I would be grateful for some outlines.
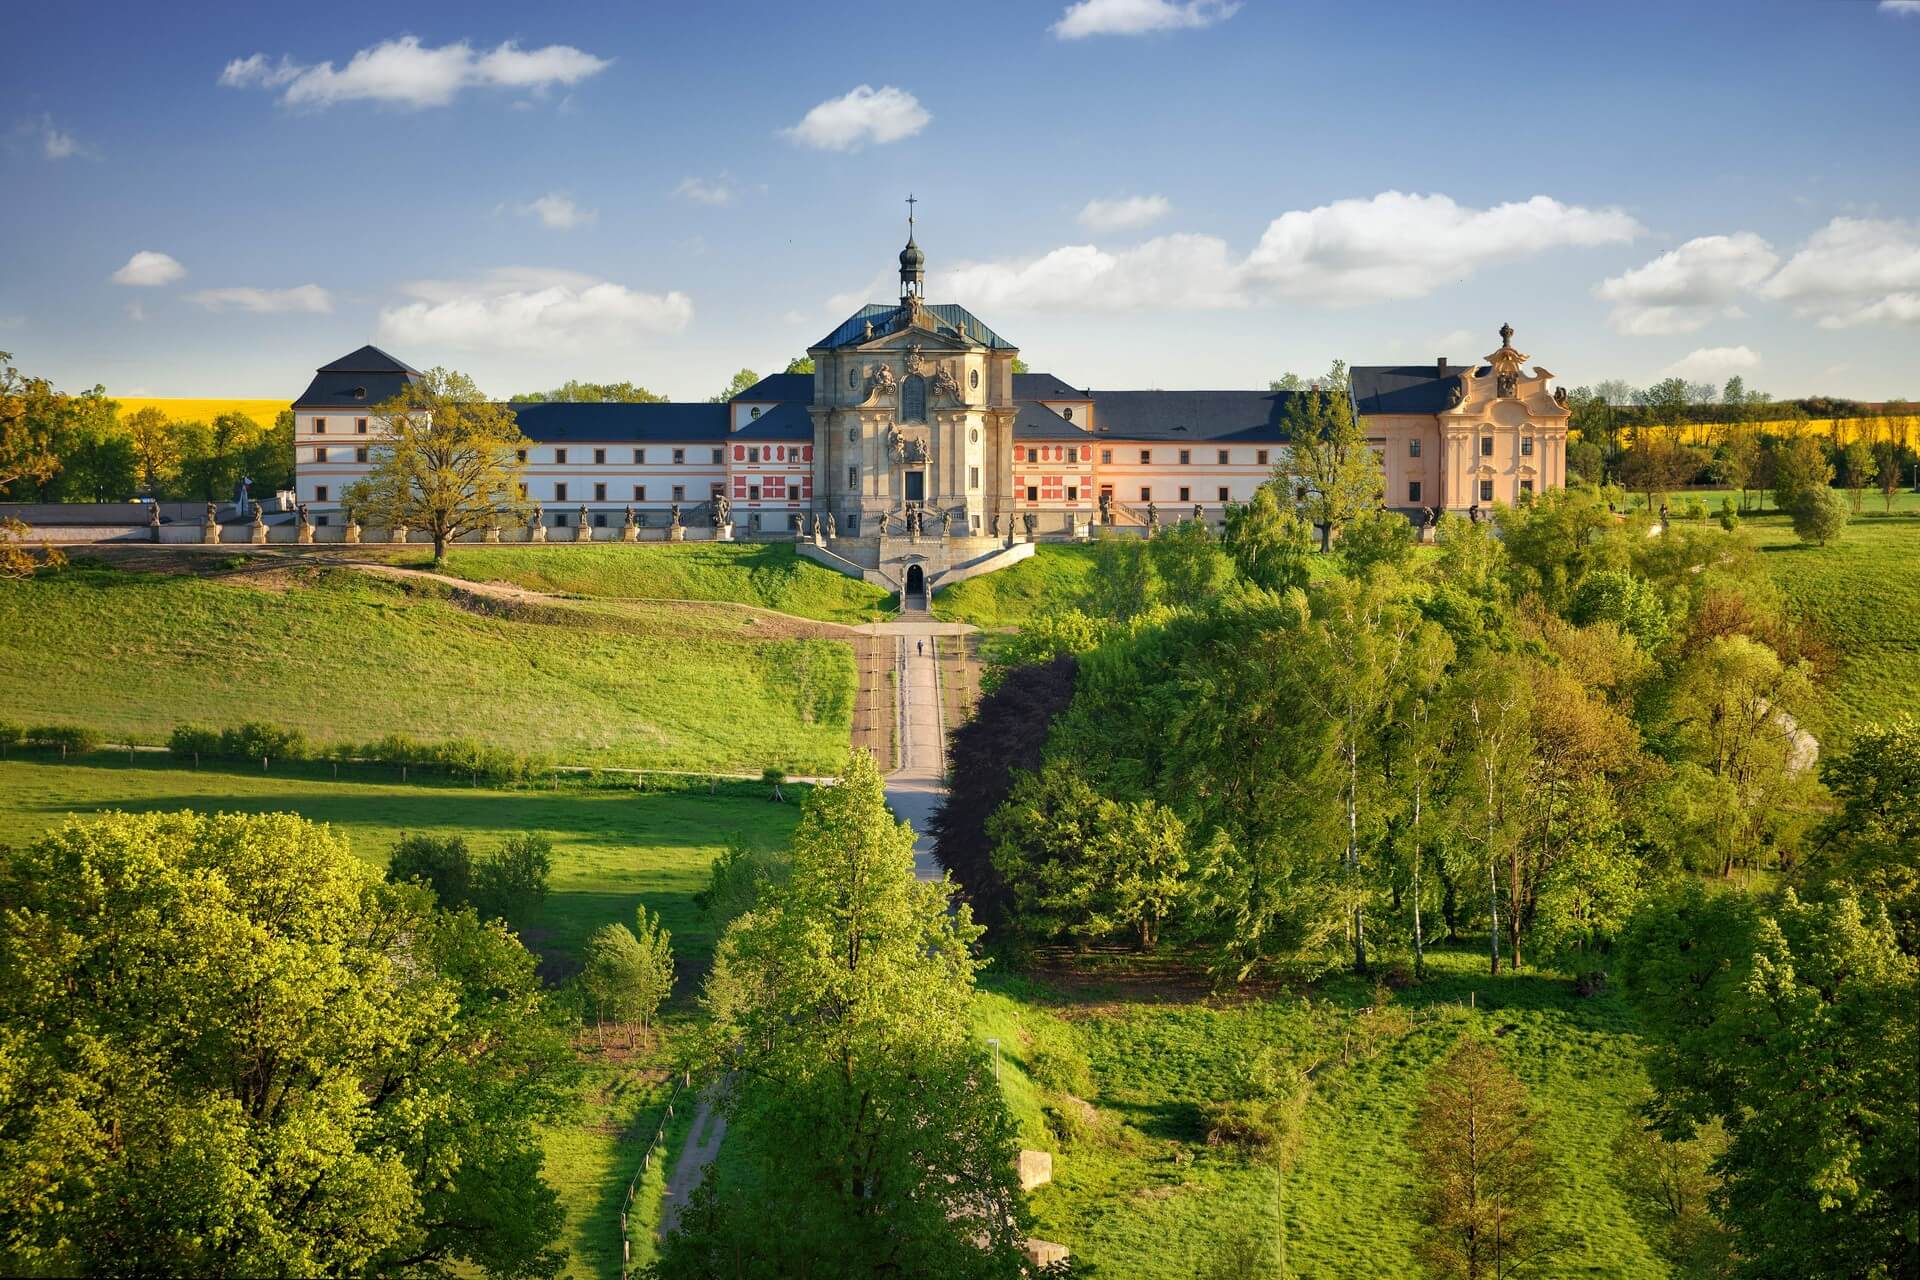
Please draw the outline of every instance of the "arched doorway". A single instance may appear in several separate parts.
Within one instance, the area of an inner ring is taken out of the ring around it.
[[[921,565],[913,564],[908,567],[905,582],[905,590],[908,595],[920,595],[925,593],[925,576]]]

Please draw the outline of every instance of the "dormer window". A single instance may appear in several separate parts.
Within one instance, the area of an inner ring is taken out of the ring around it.
[[[353,398],[357,400],[364,400],[366,397],[366,389],[362,386],[356,386],[352,392]]]
[[[1073,417],[1073,410],[1071,406],[1067,406],[1062,408],[1061,415],[1064,420],[1071,421]]]

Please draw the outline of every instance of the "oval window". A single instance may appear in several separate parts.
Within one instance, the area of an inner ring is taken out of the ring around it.
[[[850,368],[848,372],[848,377],[849,387],[853,389],[857,389],[859,385],[859,373],[857,368]]]
[[[976,369],[971,371],[970,376],[970,386],[975,389],[979,387],[980,378],[979,371]]]
[[[1062,416],[1066,421],[1071,421],[1073,416],[1073,411],[1071,406],[1062,408]]]
[[[978,444],[979,439],[979,432],[977,428],[970,431],[970,442]]]
[[[750,418],[757,419],[761,414],[761,409],[758,405],[750,409]]]
[[[850,427],[848,431],[848,438],[849,442],[857,442],[858,438],[858,431],[857,427]]]

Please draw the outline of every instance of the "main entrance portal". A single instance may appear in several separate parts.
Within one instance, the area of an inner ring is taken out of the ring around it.
[[[924,472],[917,470],[905,472],[905,501],[917,503],[925,501],[925,493]]]
[[[925,590],[925,579],[922,565],[914,564],[908,567],[905,580],[905,592],[909,595],[916,595],[923,594]]]

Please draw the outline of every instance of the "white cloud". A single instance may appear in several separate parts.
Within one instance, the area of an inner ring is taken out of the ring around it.
[[[674,189],[673,194],[699,204],[714,206],[724,206],[731,203],[734,193],[724,179],[712,181],[697,177],[690,176],[683,179]]]
[[[547,193],[525,205],[519,206],[519,212],[525,215],[538,217],[545,227],[556,230],[567,230],[596,222],[598,214],[597,210],[581,209],[571,198],[559,193]]]
[[[1615,304],[1609,323],[1619,332],[1635,335],[1669,335],[1693,332],[1705,326],[1717,314],[1725,314],[1736,298],[1760,285],[1779,263],[1770,243],[1751,232],[1695,238],[1624,274],[1604,280],[1595,290],[1596,295]]]
[[[937,275],[944,292],[974,308],[1064,310],[1221,309],[1248,305],[1238,270],[1224,241],[1208,235],[1177,234],[1157,237],[1125,251],[1109,252],[1092,245],[1066,246],[1031,259],[962,266]]]
[[[1272,221],[1247,261],[1246,270],[1252,282],[1282,297],[1342,304],[1420,297],[1447,283],[1464,279],[1482,267],[1564,246],[1584,247],[1629,241],[1643,229],[1622,210],[1568,205],[1544,195],[1482,209],[1461,206],[1446,195],[1422,195],[1388,191],[1367,199],[1346,199],[1305,211],[1291,211]]]
[[[556,86],[572,86],[604,70],[611,62],[564,44],[524,50],[509,40],[489,51],[477,51],[464,40],[436,48],[423,45],[416,36],[402,36],[356,52],[344,68],[336,69],[331,61],[308,65],[296,64],[283,55],[276,64],[260,53],[228,62],[218,81],[226,87],[284,89],[281,100],[288,107],[323,108],[342,101],[369,100],[418,108],[447,105],[465,88],[485,88],[542,93]]]
[[[1836,217],[1814,234],[1760,290],[1765,296],[1790,304],[1802,315],[1817,317],[1822,328],[1843,328],[1872,323],[1920,323],[1920,222]]]
[[[1162,218],[1171,210],[1171,204],[1165,196],[1153,195],[1090,200],[1079,213],[1078,221],[1092,231],[1111,231],[1132,229],[1145,226]]]
[[[403,288],[414,300],[381,310],[380,335],[397,344],[507,350],[553,350],[578,347],[605,348],[641,337],[682,331],[692,316],[692,300],[682,292],[647,293],[573,272],[509,267],[477,281],[414,281]]]
[[[40,130],[44,155],[47,159],[56,160],[87,154],[87,150],[70,131],[58,128],[50,115],[44,115],[41,121]]]
[[[1472,331],[1462,327],[1451,330],[1428,343],[1428,345],[1436,355],[1472,352],[1483,342],[1488,340],[1482,335],[1477,335]]]
[[[126,286],[147,287],[162,286],[178,280],[186,275],[186,270],[179,262],[167,254],[155,251],[138,251],[132,255],[126,264],[112,274],[111,281]]]
[[[1920,0],[1880,0],[1879,11],[1908,16],[1920,16]]]
[[[904,139],[920,132],[932,119],[913,94],[893,86],[884,86],[877,90],[863,83],[840,98],[829,99],[813,107],[798,124],[782,130],[782,134],[796,143],[827,150],[849,150],[868,143],[883,144]]]
[[[1667,375],[1685,378],[1714,378],[1756,368],[1761,362],[1759,355],[1746,345],[1697,348],[1664,370]]]
[[[319,285],[308,284],[284,289],[271,289],[248,287],[228,287],[201,290],[189,295],[190,300],[210,310],[219,311],[234,309],[256,314],[298,313],[328,313],[333,309],[330,293]]]
[[[1069,6],[1051,29],[1059,39],[1077,39],[1098,35],[1137,35],[1166,30],[1201,28],[1229,18],[1242,6],[1236,0],[1078,0]]]

